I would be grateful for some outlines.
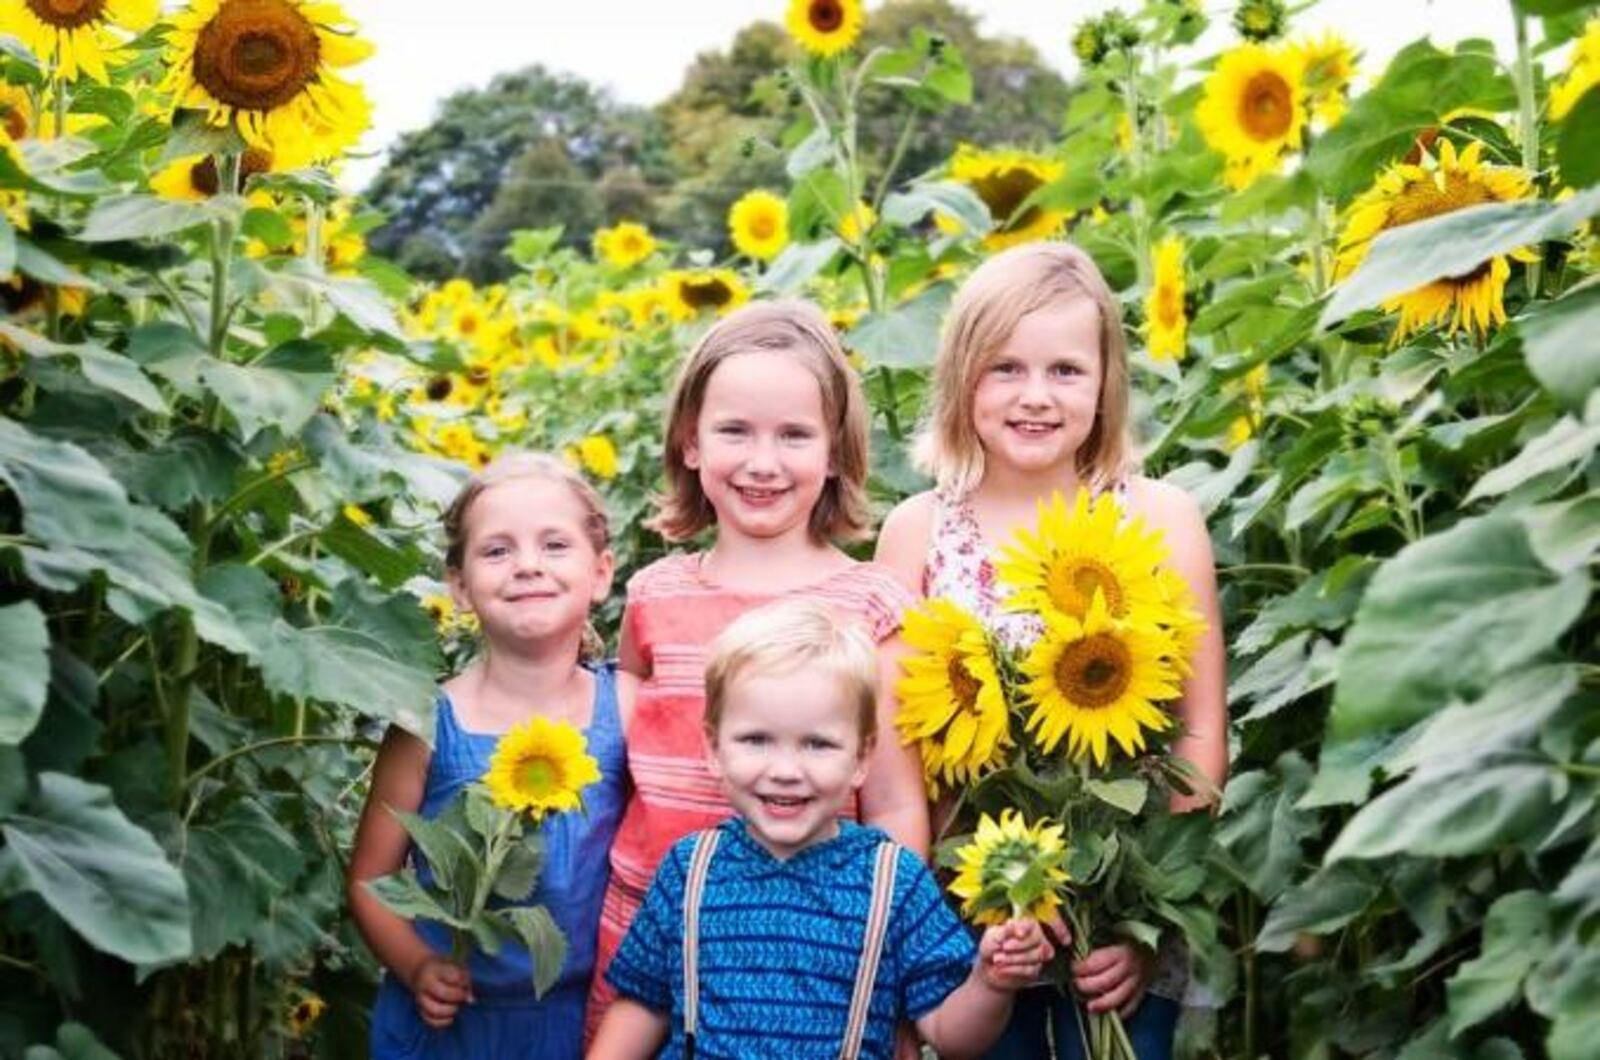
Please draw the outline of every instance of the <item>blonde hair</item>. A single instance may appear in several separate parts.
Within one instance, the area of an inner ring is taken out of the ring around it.
[[[824,605],[814,601],[791,599],[755,609],[734,620],[711,644],[705,672],[706,697],[705,728],[714,737],[720,725],[724,701],[735,680],[748,675],[778,675],[819,668],[838,679],[843,693],[857,709],[858,730],[863,746],[876,737],[877,655],[874,643],[860,624],[844,620]]]
[[[469,478],[445,512],[443,522],[446,544],[445,563],[449,570],[460,570],[464,562],[468,531],[467,519],[476,500],[491,487],[515,480],[532,479],[555,482],[566,486],[584,509],[582,531],[597,555],[608,550],[611,542],[609,523],[603,500],[593,486],[565,461],[548,453],[516,451],[500,455]],[[586,623],[580,648],[580,659],[593,660],[604,656],[604,643],[592,623]]]
[[[1129,402],[1126,346],[1118,303],[1091,257],[1077,246],[1063,242],[1034,242],[1013,247],[986,260],[962,283],[946,319],[934,368],[931,404],[912,451],[917,466],[934,477],[941,488],[958,495],[974,489],[984,475],[984,452],[973,426],[973,395],[986,362],[1009,340],[1019,321],[1029,313],[1069,299],[1087,298],[1097,307],[1102,372],[1095,421],[1077,456],[1077,470],[1086,485],[1105,489],[1128,472],[1132,447],[1128,435]]]
[[[716,368],[730,357],[751,352],[774,352],[789,355],[817,379],[829,433],[830,475],[809,517],[808,530],[815,541],[859,539],[868,533],[871,518],[864,487],[868,468],[867,419],[860,383],[825,315],[813,304],[799,299],[747,304],[714,324],[693,347],[677,378],[668,407],[665,434],[666,492],[657,498],[657,512],[647,524],[670,541],[682,541],[715,524],[716,513],[700,485],[698,473],[685,464],[685,449],[693,442],[707,387]]]

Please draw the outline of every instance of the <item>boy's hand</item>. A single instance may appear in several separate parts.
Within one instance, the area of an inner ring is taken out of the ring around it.
[[[412,975],[411,988],[419,1014],[424,1023],[437,1030],[450,1026],[459,1008],[473,1000],[469,972],[460,965],[436,955],[424,959]]]
[[[1153,971],[1153,956],[1149,950],[1131,943],[1120,943],[1095,949],[1073,965],[1074,986],[1087,1000],[1087,1009],[1094,1014],[1115,1010],[1126,1019],[1138,1008]]]
[[[1030,918],[1018,918],[988,928],[979,941],[979,960],[981,973],[986,983],[994,989],[1009,992],[1017,991],[1037,981],[1044,966],[1054,954],[1054,948],[1045,936],[1038,922]]]

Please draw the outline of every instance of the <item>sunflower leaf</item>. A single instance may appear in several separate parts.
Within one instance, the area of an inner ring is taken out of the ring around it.
[[[530,831],[520,842],[510,847],[493,884],[493,893],[498,897],[511,901],[525,900],[535,888],[544,868],[545,856],[543,841],[538,831]]]
[[[1528,316],[1518,319],[1513,326],[1520,340],[1529,369],[1544,387],[1571,409],[1580,408],[1600,383],[1600,343],[1591,342],[1594,322],[1600,311],[1600,284],[1592,283],[1568,293],[1558,300],[1538,305]]]
[[[1588,187],[1600,182],[1600,87],[1591,87],[1562,119],[1557,149],[1557,158],[1563,184],[1572,188]]]
[[[533,958],[533,984],[536,996],[541,997],[554,985],[566,960],[568,941],[546,908],[542,906],[515,907],[498,911],[512,922]]]

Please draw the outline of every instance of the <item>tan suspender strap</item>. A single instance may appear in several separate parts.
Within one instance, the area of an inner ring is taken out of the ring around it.
[[[684,1017],[687,1056],[692,1057],[698,1020],[698,921],[704,886],[710,863],[718,842],[719,833],[715,828],[699,832],[692,854],[687,874],[683,911],[683,969],[685,998]]]
[[[899,849],[895,843],[887,840],[878,846],[873,877],[873,890],[846,1030],[840,1054],[841,1060],[857,1060],[865,1030],[874,985],[890,917]]]

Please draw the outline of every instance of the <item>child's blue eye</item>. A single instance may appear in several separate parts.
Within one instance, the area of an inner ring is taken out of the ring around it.
[[[832,750],[837,749],[840,745],[833,740],[822,737],[808,737],[802,742],[807,750]]]

